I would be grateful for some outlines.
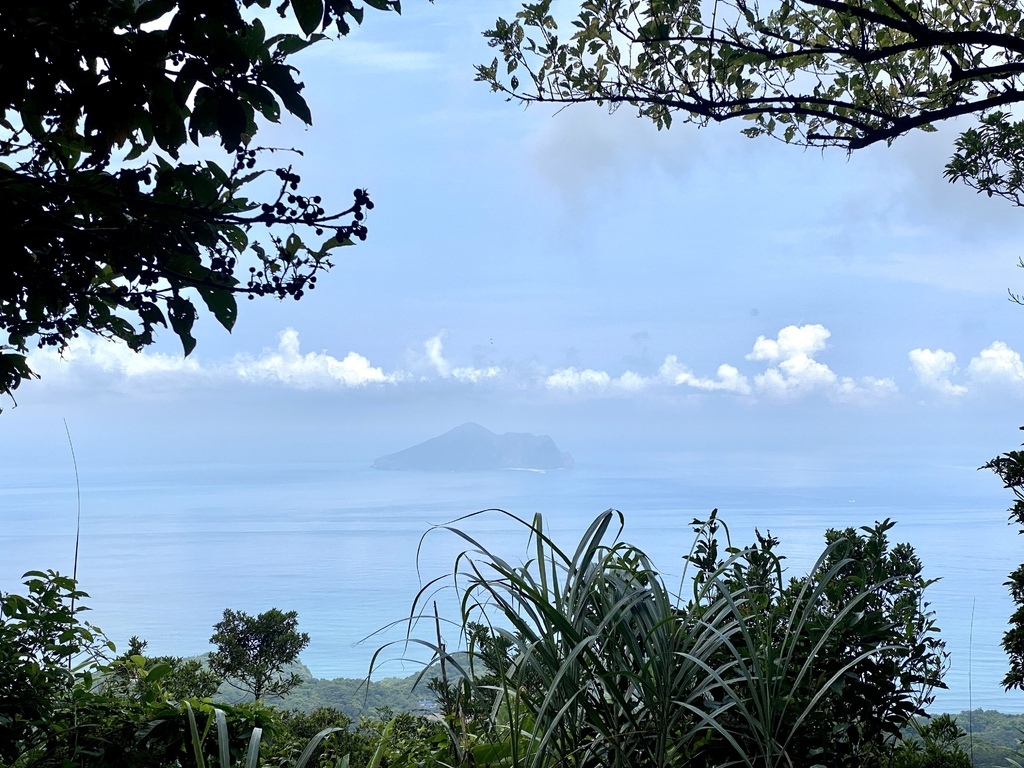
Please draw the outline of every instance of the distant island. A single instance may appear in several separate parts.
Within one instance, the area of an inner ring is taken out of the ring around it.
[[[464,471],[510,469],[542,471],[575,468],[571,454],[561,452],[550,436],[521,433],[507,433],[499,435],[475,423],[466,423],[444,434],[404,450],[377,458],[372,468],[384,470],[443,471]]]

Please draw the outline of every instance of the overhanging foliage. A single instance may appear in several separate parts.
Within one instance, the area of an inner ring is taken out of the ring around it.
[[[294,32],[270,35],[263,21],[272,0],[84,0],[71,4],[28,0],[6,4],[0,24],[0,226],[5,232],[0,297],[0,389],[9,396],[31,372],[25,358],[31,344],[62,349],[83,331],[120,340],[136,351],[153,342],[156,328],[169,325],[189,354],[197,343],[192,334],[198,298],[224,327],[231,330],[237,315],[237,295],[300,298],[330,266],[334,251],[366,237],[365,214],[373,206],[365,190],[357,189],[349,206],[330,209],[321,196],[304,192],[287,159],[253,143],[262,121],[278,122],[285,111],[308,124],[313,120],[291,56],[335,33],[345,36],[365,12],[348,0],[285,0],[274,10],[298,25]],[[224,160],[185,161],[205,139],[218,141]],[[400,11],[400,0],[365,0],[372,9]]]

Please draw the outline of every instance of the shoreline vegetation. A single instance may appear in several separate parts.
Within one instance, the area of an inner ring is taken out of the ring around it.
[[[414,689],[413,684],[419,675],[413,674],[405,678],[391,677],[370,682],[368,687],[365,679],[338,678],[329,680],[310,676],[297,688],[274,703],[278,707],[308,714],[324,707],[335,708],[356,721],[361,717],[371,717],[381,710],[435,716],[439,711],[426,686],[428,681],[440,673],[431,670]],[[1018,758],[1019,741],[1024,737],[1024,714],[1007,714],[992,710],[974,709],[949,714],[968,735],[962,739],[962,748],[970,754],[973,733],[973,768],[1007,768],[1007,758]],[[222,700],[233,703],[238,702],[229,697]],[[214,701],[222,699],[220,692]]]
[[[282,697],[268,699],[267,703],[281,709],[308,714],[327,708],[339,711],[356,723],[362,718],[374,718],[381,712],[406,713],[431,717],[439,717],[440,709],[427,685],[441,674],[436,663],[422,675],[414,673],[404,677],[387,677],[367,682],[366,678],[340,678],[328,679],[315,677],[305,665],[298,664],[288,670],[303,676],[303,683]],[[1024,714],[1010,714],[980,708],[948,714],[967,735],[960,740],[963,751],[973,755],[973,768],[1007,768],[1009,759],[1020,760],[1019,743],[1024,737]],[[242,696],[226,682],[212,699],[216,703],[236,704],[252,700],[252,696]],[[932,714],[932,720],[943,715],[937,712]]]

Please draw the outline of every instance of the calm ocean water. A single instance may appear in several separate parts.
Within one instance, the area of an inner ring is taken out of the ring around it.
[[[999,685],[1006,663],[998,644],[1012,606],[1002,584],[1010,570],[1024,559],[1024,543],[1005,522],[1006,494],[892,500],[889,493],[852,488],[769,489],[717,484],[712,488],[653,472],[617,472],[613,467],[552,473],[512,472],[431,474],[377,472],[355,464],[293,467],[209,466],[124,471],[83,476],[80,584],[91,595],[89,619],[120,646],[133,634],[149,640],[151,652],[185,655],[205,652],[212,626],[226,607],[254,613],[272,607],[299,612],[300,625],[313,639],[302,659],[318,677],[364,677],[373,652],[384,642],[404,637],[404,626],[364,640],[381,627],[406,617],[421,583],[447,572],[462,547],[456,537],[435,531],[424,538],[417,571],[417,547],[429,527],[486,507],[501,507],[526,518],[541,511],[556,539],[570,547],[598,512],[612,506],[626,513],[625,539],[643,548],[670,579],[681,572],[681,557],[693,542],[690,521],[718,505],[738,544],[750,542],[755,526],[779,536],[791,573],[803,573],[822,549],[822,534],[828,526],[866,525],[887,517],[899,521],[891,539],[914,544],[929,577],[942,578],[928,592],[951,657],[947,691],[940,691],[935,710],[959,711],[970,705],[1010,712],[1024,712],[1024,694],[1004,694]],[[40,473],[5,477],[0,487],[0,589],[13,590],[28,569],[71,570],[76,505],[74,484]],[[467,527],[507,558],[527,557],[523,530],[500,516],[486,516]],[[379,674],[408,675],[415,667],[393,660]],[[455,616],[451,593],[438,598],[442,613]],[[381,658],[399,659],[403,649],[392,646]],[[417,635],[429,638],[432,630],[425,625]]]

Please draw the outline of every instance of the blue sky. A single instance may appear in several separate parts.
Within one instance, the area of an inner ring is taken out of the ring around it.
[[[811,465],[820,484],[861,466],[912,486],[952,465],[965,483],[979,483],[976,466],[1017,443],[1024,389],[1024,309],[1007,301],[1007,289],[1024,285],[1024,273],[1016,267],[1024,241],[1024,212],[943,181],[941,171],[956,133],[954,125],[855,154],[821,153],[739,136],[738,124],[661,132],[622,110],[521,108],[474,84],[472,66],[493,56],[479,32],[517,7],[508,0],[460,4],[409,2],[402,17],[368,12],[365,26],[343,41],[321,43],[297,60],[315,120],[310,129],[291,119],[260,134],[260,144],[302,148],[296,165],[308,188],[345,207],[355,186],[367,186],[375,203],[367,242],[342,254],[334,271],[300,302],[246,301],[231,335],[205,318],[196,351],[185,361],[171,333],[140,356],[99,339],[82,339],[63,356],[32,355],[43,380],[26,384],[0,418],[0,456],[9,471],[62,458],[66,418],[86,464],[208,461],[285,451],[293,458],[371,459],[472,419],[495,429],[549,433],[580,461],[697,454],[715,466],[762,465],[768,482],[799,482]]]

